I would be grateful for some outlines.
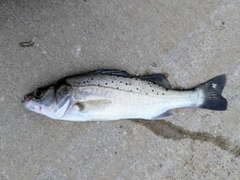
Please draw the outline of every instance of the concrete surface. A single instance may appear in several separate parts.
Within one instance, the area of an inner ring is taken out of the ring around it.
[[[239,179],[240,175],[240,98],[239,94],[240,78],[240,1],[234,0],[191,1],[183,0],[172,1],[142,0],[129,1],[125,0],[120,1],[72,0],[18,1],[0,1],[0,140],[0,180],[74,180],[97,179],[101,180],[112,179],[120,180],[125,179],[155,180],[166,179]],[[216,112],[207,110],[181,109],[175,111],[175,116],[163,121],[135,121],[125,120],[113,122],[94,122],[76,123],[52,120],[48,118],[29,111],[21,106],[20,102],[25,94],[40,86],[45,85],[67,75],[85,72],[101,68],[116,68],[126,70],[133,74],[141,74],[159,72],[167,74],[173,87],[190,88],[219,74],[227,73],[228,81],[223,94],[229,101],[228,111],[222,112]],[[24,48],[19,46],[19,42],[31,40],[35,35],[36,39],[34,46]]]

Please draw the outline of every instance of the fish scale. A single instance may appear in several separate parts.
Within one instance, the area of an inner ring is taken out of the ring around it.
[[[169,91],[165,88],[164,88],[157,84],[151,83],[153,82],[145,81],[140,79],[134,78],[129,79],[121,77],[109,76],[111,77],[106,77],[106,75],[99,75],[99,77],[89,77],[84,80],[83,81],[81,77],[77,80],[68,79],[67,82],[72,84],[72,85],[76,87],[93,86],[91,85],[97,86],[122,90],[135,93],[147,94],[151,96],[165,95]]]

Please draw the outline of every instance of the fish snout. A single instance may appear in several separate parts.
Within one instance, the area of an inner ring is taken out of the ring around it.
[[[30,100],[30,99],[26,94],[24,97],[24,100],[21,101],[22,104],[28,103]]]
[[[35,109],[35,105],[34,102],[30,99],[32,98],[27,95],[25,95],[24,98],[25,99],[21,101],[22,105],[26,107],[26,108],[30,110],[35,111],[36,107]]]

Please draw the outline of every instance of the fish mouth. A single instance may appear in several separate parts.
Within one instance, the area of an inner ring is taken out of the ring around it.
[[[24,98],[25,99],[21,101],[21,104],[26,108],[30,110],[35,111],[35,108],[33,103],[32,105],[31,97],[30,97],[27,95],[25,95]]]
[[[25,105],[30,101],[30,97],[26,95],[25,94],[23,101],[22,99],[21,104]]]

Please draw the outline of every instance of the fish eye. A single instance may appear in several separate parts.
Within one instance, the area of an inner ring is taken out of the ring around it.
[[[34,91],[33,96],[37,99],[41,98],[44,94],[46,92],[43,90],[38,89]]]

